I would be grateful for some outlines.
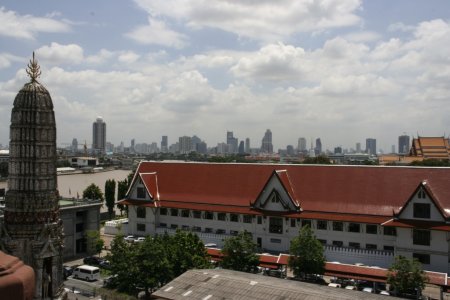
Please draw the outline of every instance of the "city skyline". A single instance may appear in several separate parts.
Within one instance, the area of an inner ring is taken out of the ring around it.
[[[21,88],[26,76],[24,66],[33,50],[42,68],[41,82],[51,90],[57,116],[57,145],[70,145],[73,138],[92,144],[92,121],[100,114],[108,125],[108,141],[116,145],[134,138],[138,141],[160,143],[161,135],[167,135],[172,144],[178,137],[196,134],[212,146],[224,141],[224,132],[231,130],[240,141],[248,137],[256,148],[266,129],[273,131],[273,151],[297,144],[298,137],[305,137],[309,148],[310,141],[320,137],[324,148],[331,150],[335,147],[354,148],[356,143],[365,144],[366,137],[376,138],[378,148],[390,153],[391,145],[398,147],[398,137],[404,133],[409,136],[447,136],[450,132],[450,109],[446,103],[450,97],[450,63],[446,49],[450,46],[450,2],[437,0],[431,4],[418,1],[369,1],[347,0],[334,3],[322,2],[285,1],[281,4],[259,3],[212,3],[195,0],[185,2],[140,0],[110,4],[107,0],[84,4],[44,1],[2,1],[0,16],[3,26],[0,30],[0,40],[3,45],[0,60],[0,144],[7,145],[9,141],[9,115],[16,91]]]

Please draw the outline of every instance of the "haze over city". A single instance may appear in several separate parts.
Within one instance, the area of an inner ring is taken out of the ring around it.
[[[396,144],[399,135],[449,136],[450,130],[450,84],[450,3],[446,1],[360,1],[356,0],[326,1],[291,1],[263,2],[181,0],[161,1],[149,0],[112,2],[108,1],[4,1],[0,3],[0,132],[0,144],[7,145],[9,140],[10,113],[15,95],[28,79],[24,68],[34,50],[42,69],[41,81],[51,93],[55,107],[59,145],[69,143],[75,138],[92,143],[92,123],[101,115],[107,124],[107,140],[117,145],[123,140],[127,145],[133,137],[138,142],[161,142],[161,135],[169,135],[169,143],[175,143],[179,136],[195,134],[212,146],[224,141],[228,130],[241,140],[249,136],[253,147],[258,147],[266,129],[270,128],[273,134],[274,149],[296,144],[299,137],[310,139],[321,138],[324,150],[339,146],[350,148],[370,137],[377,139],[378,147],[388,152]]]

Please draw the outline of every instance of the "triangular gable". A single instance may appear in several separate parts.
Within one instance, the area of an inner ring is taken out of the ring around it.
[[[151,201],[156,207],[160,197],[158,188],[157,173],[155,172],[141,173],[137,171],[135,175],[127,193],[126,199],[136,199],[140,201]],[[144,188],[145,194],[145,198],[140,197],[137,199],[137,191],[139,187]]]
[[[272,172],[272,173],[257,198],[254,202],[252,206],[256,209],[266,210],[271,211],[297,211],[301,210],[300,206],[296,198],[296,195],[286,170],[276,170]]]
[[[429,201],[431,205],[431,211],[434,207],[440,216],[444,221],[448,218],[448,214],[438,199],[433,192],[429,183],[424,179],[418,186],[412,194],[404,205],[395,215],[396,218],[401,219],[414,219],[411,212],[413,211],[413,204],[418,198],[422,199],[426,199],[425,202]],[[430,221],[436,221],[432,218],[431,216]]]
[[[140,177],[151,199],[155,200],[159,200],[159,195],[157,177],[156,171],[151,173],[140,173]]]

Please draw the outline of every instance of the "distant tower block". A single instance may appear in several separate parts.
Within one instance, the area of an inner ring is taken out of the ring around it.
[[[61,297],[63,283],[62,272],[63,227],[59,214],[56,167],[57,158],[56,149],[56,126],[52,100],[48,91],[37,80],[40,74],[39,67],[33,53],[33,58],[28,66],[27,72],[31,79],[19,92],[16,96],[11,114],[10,137],[10,151],[8,189],[5,198],[4,225],[0,240],[0,247],[4,249],[9,253],[21,259],[24,263],[33,267],[36,277],[35,299],[56,298]]]

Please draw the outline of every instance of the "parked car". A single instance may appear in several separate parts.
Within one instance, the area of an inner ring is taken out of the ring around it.
[[[91,256],[87,257],[83,259],[83,263],[87,265],[100,265],[100,264],[103,260],[104,259],[94,256]]]
[[[389,296],[391,294],[389,292],[385,290],[381,290],[380,293],[380,295],[385,295]]]
[[[373,293],[374,292],[373,288],[369,287],[364,287],[362,291],[365,292],[369,293]]]
[[[69,266],[63,266],[63,275],[64,279],[68,279],[66,278],[73,274],[73,268]]]
[[[135,243],[139,243],[144,242],[145,238],[146,237],[137,237],[134,241]]]
[[[347,285],[345,288],[345,289],[350,290],[357,290],[357,287],[353,285]]]
[[[330,287],[337,288],[341,288],[341,284],[335,283],[329,283],[328,286]]]
[[[99,264],[100,267],[106,269],[110,270],[109,269],[111,268],[110,263],[108,260],[102,260]]]
[[[124,237],[124,240],[128,242],[134,242],[136,238],[136,237],[132,235],[127,235],[129,236]]]

